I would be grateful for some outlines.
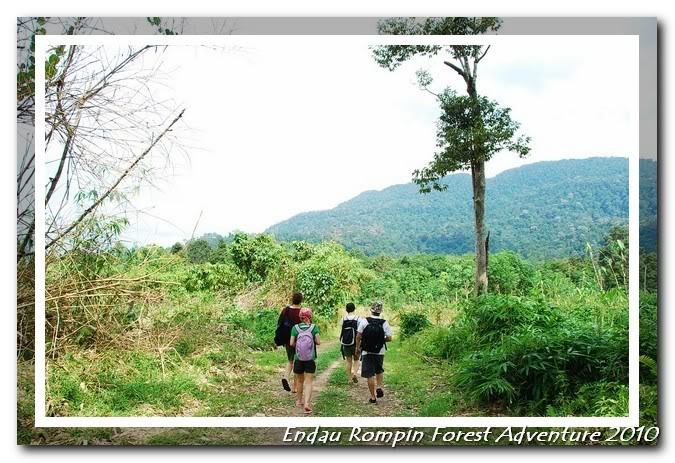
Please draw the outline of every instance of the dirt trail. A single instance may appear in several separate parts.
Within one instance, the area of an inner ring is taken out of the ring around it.
[[[367,384],[367,380],[357,375],[358,379],[358,383],[347,386],[349,395],[352,401],[357,404],[363,404],[363,413],[358,413],[358,416],[400,416],[404,406],[392,391],[387,388],[386,367],[386,357],[385,355],[384,394],[384,398],[378,398],[377,404],[369,404],[370,393]]]
[[[283,367],[278,368],[278,374],[269,380],[266,386],[272,388],[278,398],[281,405],[277,408],[268,411],[268,416],[305,416],[303,410],[295,404],[296,394],[288,392],[282,389],[280,379],[283,374]],[[286,428],[259,428],[250,430],[258,435],[256,442],[260,445],[283,445],[283,438]],[[335,369],[342,365],[342,359],[339,357],[329,365],[329,367],[322,371],[315,377],[313,391],[312,400],[314,403],[321,392],[327,387],[328,381]],[[329,350],[337,344],[337,341],[333,340],[322,343],[322,350]],[[265,416],[261,414],[257,416]]]
[[[279,406],[256,415],[257,416],[304,416],[304,412],[295,404],[296,394],[283,390],[281,383],[285,365],[279,367],[276,374],[269,378],[265,386],[266,390],[274,391],[274,395],[277,399]],[[321,391],[326,387],[328,380],[333,372],[341,363],[341,357],[339,357],[324,370],[318,373],[314,379],[313,396],[313,401],[315,401]],[[321,344],[321,349],[327,351],[336,345],[338,341],[332,340]]]

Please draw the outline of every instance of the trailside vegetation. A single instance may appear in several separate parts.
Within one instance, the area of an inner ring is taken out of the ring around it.
[[[492,254],[490,261],[491,294],[474,297],[474,260],[471,254],[459,256],[421,254],[401,257],[355,255],[336,243],[279,242],[268,235],[235,234],[229,242],[222,240],[210,247],[209,260],[194,260],[188,251],[206,240],[198,239],[179,247],[146,246],[133,249],[112,246],[105,250],[71,252],[52,258],[47,273],[47,413],[51,416],[106,416],[207,414],[223,404],[213,398],[234,394],[261,354],[272,351],[277,316],[293,291],[303,291],[306,305],[315,308],[316,320],[323,332],[333,332],[345,302],[352,301],[364,308],[374,299],[381,300],[402,344],[396,350],[433,365],[444,364],[441,385],[461,392],[461,403],[472,408],[477,415],[560,416],[623,416],[628,410],[628,358],[627,231],[619,226],[609,233],[603,246],[591,250],[583,257],[532,262],[509,250]],[[656,285],[653,253],[641,253],[641,385],[645,400],[656,395]],[[656,422],[655,401],[641,411],[646,421]],[[88,287],[88,281],[97,281],[97,288]]]

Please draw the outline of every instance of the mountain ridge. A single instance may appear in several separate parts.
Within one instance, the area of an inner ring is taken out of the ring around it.
[[[592,157],[592,158],[537,162],[504,171],[486,181],[487,225],[491,233],[491,250],[511,249],[527,257],[538,258],[564,257],[583,253],[586,242],[597,246],[612,225],[628,223],[628,159],[617,157]],[[414,183],[391,185],[380,190],[367,190],[329,210],[303,212],[269,227],[266,231],[282,241],[306,240],[312,242],[334,240],[353,250],[357,250],[369,255],[381,254],[402,255],[423,252],[449,254],[461,254],[473,251],[473,211],[470,174],[458,173],[443,178],[449,190],[421,195]],[[646,243],[655,246],[656,220],[656,161],[640,160],[641,192],[641,221],[645,226]]]

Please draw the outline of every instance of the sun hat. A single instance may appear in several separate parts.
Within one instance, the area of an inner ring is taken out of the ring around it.
[[[374,301],[371,305],[371,312],[375,314],[379,314],[382,312],[383,308],[383,306],[381,302],[379,301]]]

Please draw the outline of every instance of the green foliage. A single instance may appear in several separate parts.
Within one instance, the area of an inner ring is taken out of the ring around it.
[[[505,294],[526,294],[530,291],[534,284],[534,270],[531,264],[521,258],[513,252],[509,251],[494,254],[490,256],[488,265],[489,285],[490,291]]]
[[[604,246],[599,252],[598,261],[604,282],[604,287],[609,288],[622,286],[627,288],[628,280],[628,254],[629,250],[628,229],[626,226],[615,225],[609,231],[604,241]]]
[[[640,292],[640,299],[639,329],[640,337],[640,355],[649,357],[655,361],[658,361],[658,342],[657,338],[658,324],[657,316],[658,304],[656,293]]]
[[[474,102],[470,96],[458,96],[454,90],[448,88],[439,95],[441,113],[437,128],[437,145],[441,150],[434,155],[434,159],[427,167],[413,172],[413,181],[419,186],[422,193],[428,193],[432,190],[442,191],[447,189],[447,185],[440,182],[450,172],[471,169],[475,162],[481,160],[487,162],[497,153],[503,150],[511,151],[524,158],[529,152],[529,137],[515,137],[520,125],[510,118],[510,108],[502,108],[496,102],[483,97],[478,98],[478,110],[473,110]]]
[[[254,311],[246,311],[239,309],[231,309],[225,313],[224,320],[235,332],[235,339],[240,339],[243,344],[254,349],[269,349],[274,347],[274,335],[279,314],[276,309],[266,309]]]
[[[562,396],[557,399],[555,403],[547,407],[546,412],[548,416],[626,416],[628,409],[628,385],[615,382],[609,382],[604,380],[582,385],[574,396]]]
[[[601,248],[612,225],[628,223],[628,161],[624,158],[589,158],[534,163],[506,171],[486,180],[486,225],[490,233],[490,251],[510,250],[529,260],[559,259],[584,255],[586,241],[596,248]],[[267,232],[284,241],[302,240],[315,243],[327,240],[337,240],[349,250],[358,250],[370,256],[385,254],[393,257],[421,253],[461,255],[474,252],[471,180],[470,175],[459,173],[446,176],[442,181],[451,193],[433,192],[421,196],[415,183],[392,186],[379,191],[367,191],[330,210],[300,214],[269,228]],[[655,184],[656,162],[643,160],[640,165],[640,179],[641,215],[645,220],[656,217],[656,198],[648,186]],[[641,246],[655,242],[656,229],[640,229]],[[655,251],[655,246],[651,245],[646,250]],[[655,282],[656,278],[648,278],[648,283]]]
[[[188,242],[185,249],[187,258],[189,262],[194,263],[204,263],[209,261],[212,252],[211,248],[206,240],[200,239],[192,240]]]
[[[451,17],[429,18],[422,20],[416,18],[405,17],[401,18],[390,18],[378,22],[378,33],[382,35],[477,35],[497,31],[502,23],[501,19],[494,17]],[[373,58],[379,65],[390,70],[394,70],[404,62],[417,55],[433,57],[442,52],[446,53],[456,59],[467,57],[475,58],[481,55],[483,46],[449,46],[445,47],[434,45],[429,46],[419,45],[387,45],[372,47]]]
[[[436,326],[425,329],[410,339],[411,348],[425,356],[454,362],[453,383],[475,402],[497,404],[523,414],[566,413],[571,410],[578,415],[592,415],[594,411],[600,411],[603,415],[614,416],[627,413],[625,395],[628,377],[628,321],[626,297],[604,297],[601,303],[602,311],[578,303],[568,308],[556,307],[535,293],[525,296],[502,294],[489,294],[464,301],[459,313],[448,327]],[[588,399],[594,392],[603,391],[605,386],[618,394],[611,397],[601,396],[591,404]],[[513,257],[506,255],[507,263]],[[576,402],[569,397],[579,397]]]
[[[247,277],[249,281],[263,281],[267,276],[271,272],[279,265],[283,252],[282,247],[270,236],[265,234],[253,236],[242,233],[236,233],[230,246],[230,252],[234,263]]]
[[[641,248],[640,255],[640,289],[644,291],[656,292],[658,288],[658,269],[657,254],[654,252],[648,252]]]
[[[177,254],[181,252],[184,248],[184,246],[182,243],[178,242],[175,243],[175,244],[171,246],[170,251],[173,254]]]
[[[420,332],[431,325],[426,313],[419,311],[411,311],[399,313],[400,334],[402,338],[407,338],[415,334]]]
[[[461,316],[466,317],[468,322],[472,323],[476,331],[481,336],[484,343],[489,344],[500,340],[503,336],[513,332],[519,327],[540,326],[552,326],[560,321],[560,312],[544,301],[526,297],[491,294],[486,294],[475,299],[468,301]]]
[[[362,284],[366,282],[371,275],[363,266],[361,261],[346,253],[342,247],[334,243],[328,242],[311,248],[311,257],[303,261],[297,276],[297,287],[304,295],[306,304],[315,308],[320,316],[329,318],[334,316],[338,307],[342,306],[349,300],[355,299]]]
[[[231,375],[244,371],[256,351],[264,351],[268,369],[284,362],[271,348],[280,308],[294,289],[305,293],[305,305],[315,308],[315,320],[324,334],[335,327],[335,311],[348,300],[365,306],[375,299],[383,301],[405,349],[397,354],[448,370],[440,381],[453,391],[461,391],[462,401],[473,401],[472,407],[489,405],[494,412],[523,415],[625,415],[628,370],[628,300],[625,286],[601,290],[595,280],[594,261],[587,257],[532,264],[511,251],[490,254],[491,293],[476,298],[472,296],[473,256],[414,255],[399,258],[355,256],[333,241],[316,245],[304,242],[281,245],[268,236],[262,239],[246,235],[230,241],[222,240],[222,263],[190,263],[185,252],[175,254],[156,246],[65,255],[48,267],[48,279],[63,279],[72,264],[98,278],[123,274],[132,281],[137,275],[153,274],[152,295],[161,295],[162,302],[112,300],[110,318],[83,321],[75,331],[66,322],[92,312],[77,308],[61,319],[60,330],[71,334],[69,350],[80,353],[96,353],[104,336],[125,335],[126,330],[153,330],[151,335],[140,337],[151,342],[136,354],[118,352],[109,360],[93,362],[66,356],[50,360],[49,375],[51,414],[61,415],[98,414],[178,413],[182,403],[203,395],[201,374],[227,384]],[[657,294],[643,291],[640,296],[640,378],[645,420],[656,420]],[[428,391],[411,392],[420,414],[444,414],[458,405],[447,391],[422,410]],[[250,250],[249,270],[255,269],[255,255],[271,253],[276,257],[266,272],[245,274],[230,251],[239,247],[240,257]],[[410,370],[400,367],[396,386],[403,388]],[[218,402],[217,409],[237,414],[231,405]],[[334,357],[320,354],[320,362],[330,363]]]
[[[312,262],[304,267],[298,275],[298,287],[305,297],[309,304],[315,305],[321,315],[330,315],[341,302],[341,296],[336,278],[331,272],[328,266],[318,262]]]
[[[586,383],[603,379],[627,384],[627,344],[617,339],[622,333],[626,338],[628,333],[598,332],[591,326],[586,326],[567,320],[559,329],[554,326],[541,327],[523,327],[503,337],[500,343],[493,347],[485,346],[483,350],[466,355],[457,364],[458,373],[456,378],[458,386],[466,388],[474,400],[481,401],[500,400],[511,403],[517,400],[522,402],[531,400],[546,403],[563,394],[572,394]]]
[[[245,281],[243,275],[239,272],[237,268],[230,264],[214,264],[206,263],[201,265],[190,267],[185,274],[183,281],[183,285],[187,291],[192,292],[197,291],[210,290],[218,292],[225,292],[231,294],[235,294],[244,287]]]

